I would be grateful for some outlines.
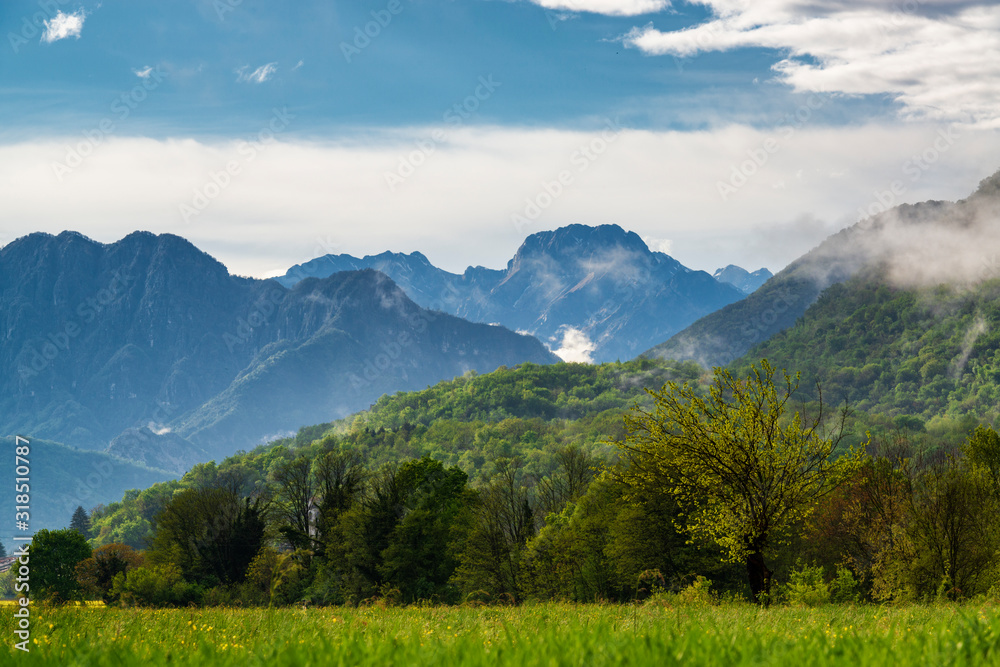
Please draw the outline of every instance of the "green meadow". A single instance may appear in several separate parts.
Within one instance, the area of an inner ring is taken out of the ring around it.
[[[513,665],[781,665],[789,667],[808,665],[967,665],[1000,664],[1000,608],[990,605],[869,606],[832,605],[810,608],[775,606],[767,609],[743,603],[713,605],[654,603],[632,605],[542,604],[513,607],[481,606],[443,607],[334,607],[267,609],[208,608],[174,609],[43,607],[33,609],[30,653],[13,649],[13,610],[8,606],[0,610],[5,647],[0,653],[1,664],[85,666],[170,665]]]

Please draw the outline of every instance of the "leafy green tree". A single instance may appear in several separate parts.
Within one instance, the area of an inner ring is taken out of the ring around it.
[[[317,488],[320,495],[320,513],[317,523],[318,533],[322,536],[335,526],[341,515],[354,503],[363,486],[364,478],[364,468],[361,456],[354,451],[325,451],[314,460],[313,467]]]
[[[986,473],[994,494],[1000,497],[1000,435],[992,428],[980,425],[975,430],[968,440],[963,449],[966,456],[973,465]]]
[[[311,547],[310,525],[311,521],[310,512],[316,492],[311,459],[305,456],[299,456],[294,459],[278,466],[272,475],[277,491],[277,510],[283,521],[280,531],[294,549],[305,549]]]
[[[986,578],[989,571],[997,564],[998,524],[996,517],[1000,507],[992,495],[991,483],[959,457],[949,456],[946,460],[921,471],[910,486],[909,499],[911,503],[907,534],[911,547],[905,561],[913,591],[923,597],[939,593],[953,600],[985,592],[989,587]]]
[[[745,563],[753,601],[768,601],[772,574],[765,561],[767,549],[810,513],[816,500],[833,490],[853,463],[853,456],[830,460],[837,442],[819,435],[818,430],[823,423],[822,412],[807,424],[799,411],[791,413],[790,402],[798,384],[786,372],[779,387],[775,382],[775,371],[765,359],[758,368],[754,366],[742,380],[717,367],[707,397],[687,383],[680,386],[672,382],[659,391],[648,390],[656,403],[651,411],[637,407],[625,417],[627,436],[619,445],[628,465],[621,470],[621,478],[629,485],[644,492],[666,491],[677,500],[684,526],[691,535],[711,539],[724,549],[727,560]]]
[[[588,491],[575,502],[568,502],[558,514],[550,513],[546,518],[545,525],[528,543],[525,558],[526,572],[528,579],[526,587],[528,595],[545,599],[570,600],[585,602],[600,599],[624,599],[628,594],[618,586],[613,560],[609,556],[610,529],[622,505],[620,486],[603,477],[592,482]]]
[[[85,537],[89,537],[90,529],[90,518],[82,506],[78,506],[71,517],[70,528],[79,532]]]
[[[327,588],[318,596],[326,600],[357,600],[377,594],[381,590],[396,589],[405,601],[431,600],[453,601],[458,593],[449,583],[457,563],[457,553],[468,522],[468,509],[472,495],[466,488],[467,474],[455,467],[447,468],[441,463],[426,457],[396,466],[385,466],[371,476],[349,508],[341,514],[335,528],[326,534],[326,562],[319,572],[320,588]],[[329,591],[339,586],[339,593]]]
[[[113,503],[109,508],[115,508],[94,522],[97,534],[93,539],[94,546],[101,546],[117,543],[126,544],[134,549],[142,549],[148,546],[148,541],[152,534],[152,523],[140,515],[139,509],[132,503]]]
[[[876,436],[869,445],[873,456],[866,457],[850,479],[833,494],[821,501],[819,511],[809,520],[814,527],[808,537],[812,547],[818,546],[830,566],[845,561],[858,574],[873,599],[885,600],[897,597],[906,578],[909,543],[905,529],[912,504],[912,477],[911,444],[903,433],[896,432],[886,436]],[[814,551],[810,555],[818,558],[821,554]]]
[[[543,517],[551,512],[561,512],[566,503],[578,500],[587,490],[599,462],[593,456],[573,444],[558,451],[554,457],[558,467],[554,474],[543,478],[537,485],[536,493],[538,498],[539,512]]]
[[[113,602],[117,599],[112,590],[115,577],[119,574],[141,566],[143,562],[142,554],[136,551],[127,545],[119,543],[115,543],[96,548],[91,557],[80,562],[76,568],[77,580],[85,593],[91,595],[98,595],[107,603]]]
[[[388,583],[399,590],[404,601],[411,602],[421,600],[456,601],[457,590],[448,584],[457,564],[457,550],[462,542],[468,523],[468,505],[472,495],[466,488],[468,476],[458,468],[445,468],[440,462],[427,458],[406,462],[400,467],[397,479],[402,498],[402,514],[390,535],[388,545],[382,553],[379,571]]]
[[[172,563],[198,583],[206,585],[240,583],[245,577],[248,567],[263,543],[265,530],[265,501],[260,497],[243,497],[231,488],[193,488],[179,492],[156,518],[156,531],[149,557],[153,564]]]
[[[91,556],[91,549],[85,537],[75,529],[67,529],[52,531],[42,529],[33,536],[30,548],[31,580],[32,590],[37,590],[41,598],[57,602],[64,602],[80,599],[82,591],[75,574],[77,564]]]
[[[398,478],[399,470],[397,465],[384,465],[370,476],[364,490],[349,510],[342,515],[337,530],[326,534],[327,559],[335,564],[344,598],[356,602],[374,595],[384,581],[380,571],[383,551],[388,548],[393,531],[403,512],[403,494]]]
[[[504,596],[515,602],[522,601],[525,584],[523,577],[524,559],[528,540],[535,534],[534,515],[527,488],[523,482],[523,463],[518,459],[498,459],[495,463],[496,470],[488,485],[478,491],[477,499],[472,508],[472,523],[456,574],[456,583],[467,593],[478,590],[485,590],[495,596]]]

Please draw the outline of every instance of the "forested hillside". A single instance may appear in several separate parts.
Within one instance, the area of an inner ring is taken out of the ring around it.
[[[883,272],[869,270],[842,284],[831,286],[794,326],[753,349],[732,367],[740,371],[761,358],[767,358],[777,366],[801,371],[804,390],[811,392],[818,381],[827,400],[848,402],[858,411],[891,417],[899,425],[917,431],[928,428],[943,435],[951,433],[960,437],[976,422],[996,423],[1000,408],[1000,280],[994,279],[974,285],[911,289],[890,286]]]
[[[646,352],[643,356],[696,360],[707,367],[728,364],[744,355],[753,358],[752,348],[792,326],[826,289],[860,273],[884,272],[882,280],[897,286],[967,285],[996,274],[996,255],[999,245],[997,221],[1000,217],[1000,171],[983,180],[970,196],[957,202],[933,201],[900,205],[865,219],[827,238],[823,243],[791,263],[744,300],[729,305],[695,322],[688,328]],[[854,311],[844,310],[845,318]]]
[[[472,484],[491,475],[496,459],[519,457],[524,463],[524,472],[540,480],[558,468],[557,452],[570,445],[605,460],[614,453],[606,441],[622,434],[622,416],[635,401],[649,402],[644,387],[658,387],[670,380],[699,382],[704,372],[695,364],[644,360],[600,365],[562,364],[547,366],[528,364],[483,375],[472,374],[419,391],[384,396],[369,410],[348,420],[302,428],[296,437],[280,439],[249,452],[238,453],[220,462],[196,466],[180,479],[129,492],[121,503],[112,503],[98,509],[92,518],[96,545],[121,541],[139,548],[150,531],[154,517],[176,490],[197,486],[209,478],[235,470],[248,476],[254,486],[264,487],[276,468],[300,455],[313,456],[332,449],[357,452],[368,469],[425,456],[462,469]]]

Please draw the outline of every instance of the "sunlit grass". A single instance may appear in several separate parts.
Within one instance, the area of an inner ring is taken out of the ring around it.
[[[963,665],[1000,664],[1000,609],[990,606],[879,607],[869,606],[828,606],[815,609],[775,608],[764,610],[747,605],[646,607],[548,604],[519,607],[491,607],[251,609],[125,609],[33,608],[31,654],[13,650],[13,610],[0,609],[0,632],[5,638],[0,664],[117,665],[176,664],[263,665],[409,665],[442,664],[483,665],[703,664],[804,666],[835,664],[902,665]]]
[[[84,607],[94,609],[106,607],[103,601],[88,601],[86,602],[76,602],[68,603],[67,606],[72,607]],[[18,605],[18,601],[14,599],[0,599],[0,607],[15,607]]]

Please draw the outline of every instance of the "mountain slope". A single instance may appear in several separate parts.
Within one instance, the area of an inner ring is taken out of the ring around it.
[[[527,238],[503,272],[471,266],[462,276],[434,268],[422,254],[384,254],[357,259],[346,255],[329,255],[292,268],[280,281],[289,286],[308,276],[324,276],[343,269],[374,268],[386,273],[418,304],[478,322],[494,322],[538,337],[567,359],[604,361],[630,358],[706,314],[744,297],[741,291],[700,271],[691,271],[666,254],[651,251],[638,236],[615,225],[588,226],[572,225],[550,232],[537,233]]]
[[[13,543],[11,536],[31,534],[40,529],[55,529],[67,527],[76,506],[82,506],[89,512],[93,507],[119,500],[128,489],[141,489],[175,477],[167,472],[147,468],[102,452],[82,451],[54,442],[33,438],[29,440],[30,496],[29,532],[15,531],[14,521],[15,497],[13,492],[14,468],[14,436],[0,439],[3,450],[11,453],[10,462],[2,471],[10,479],[11,493],[0,494],[0,513],[11,519],[0,530],[0,539],[10,554]]]
[[[492,285],[502,279],[503,272],[472,266],[462,275],[454,274],[433,266],[423,254],[415,252],[409,254],[385,252],[360,258],[344,254],[322,256],[300,265],[295,265],[283,276],[275,279],[288,289],[306,278],[324,278],[338,272],[374,269],[388,276],[416,303],[424,307],[453,314],[457,313],[460,303],[476,297],[478,287],[485,284]]]
[[[1000,250],[996,221],[1000,187],[999,173],[982,182],[975,194],[957,203],[935,201],[900,206],[862,221],[830,237],[819,246],[790,264],[744,300],[727,306],[699,320],[677,335],[645,352],[642,356],[694,360],[706,366],[725,365],[747,353],[752,347],[794,324],[829,286],[846,281],[863,269],[884,266],[887,280],[902,284],[933,284],[972,279],[990,252]]]
[[[1000,267],[996,259],[1000,244],[1000,174],[984,181],[972,196],[955,204],[933,203],[917,208],[927,214],[918,218],[912,210],[895,224],[883,219],[872,231],[892,232],[881,238],[869,232],[865,266],[845,281],[828,287],[792,326],[755,346],[731,365],[738,373],[765,357],[774,365],[803,373],[802,387],[808,395],[818,381],[827,402],[847,401],[858,411],[891,417],[906,428],[957,431],[960,440],[973,423],[996,423],[1000,416]]]
[[[828,288],[795,325],[754,348],[732,366],[739,370],[765,357],[774,365],[803,373],[803,387],[808,393],[816,382],[821,383],[824,397],[835,402],[848,401],[856,410],[897,417],[914,416],[917,423],[947,417],[958,420],[970,414],[981,421],[994,422],[1000,415],[1000,279],[989,280],[970,288],[947,287],[906,289],[891,286],[884,271],[866,270],[846,282]]]
[[[472,370],[485,371],[526,361],[549,363],[556,359],[536,340],[496,327],[469,324],[419,308],[384,276],[373,271],[346,273],[322,280],[307,280],[289,291],[277,283],[231,276],[224,266],[179,237],[136,232],[113,244],[101,244],[69,231],[57,236],[33,233],[0,249],[0,321],[6,342],[0,350],[0,432],[29,434],[88,448],[103,448],[126,429],[147,427],[158,433],[170,429],[193,445],[213,457],[258,443],[265,437],[363,409],[385,392],[416,388]]]
[[[473,371],[484,372],[523,361],[546,363],[557,361],[536,339],[511,333],[502,327],[470,323],[459,318],[419,308],[384,274],[368,271],[339,273],[324,279],[310,279],[297,284],[279,306],[273,318],[279,340],[268,344],[264,339],[255,358],[227,388],[177,424],[179,432],[193,442],[208,447],[220,442],[238,443],[250,437],[273,436],[317,421],[318,414],[334,419],[354,412],[387,393],[417,389]]]

